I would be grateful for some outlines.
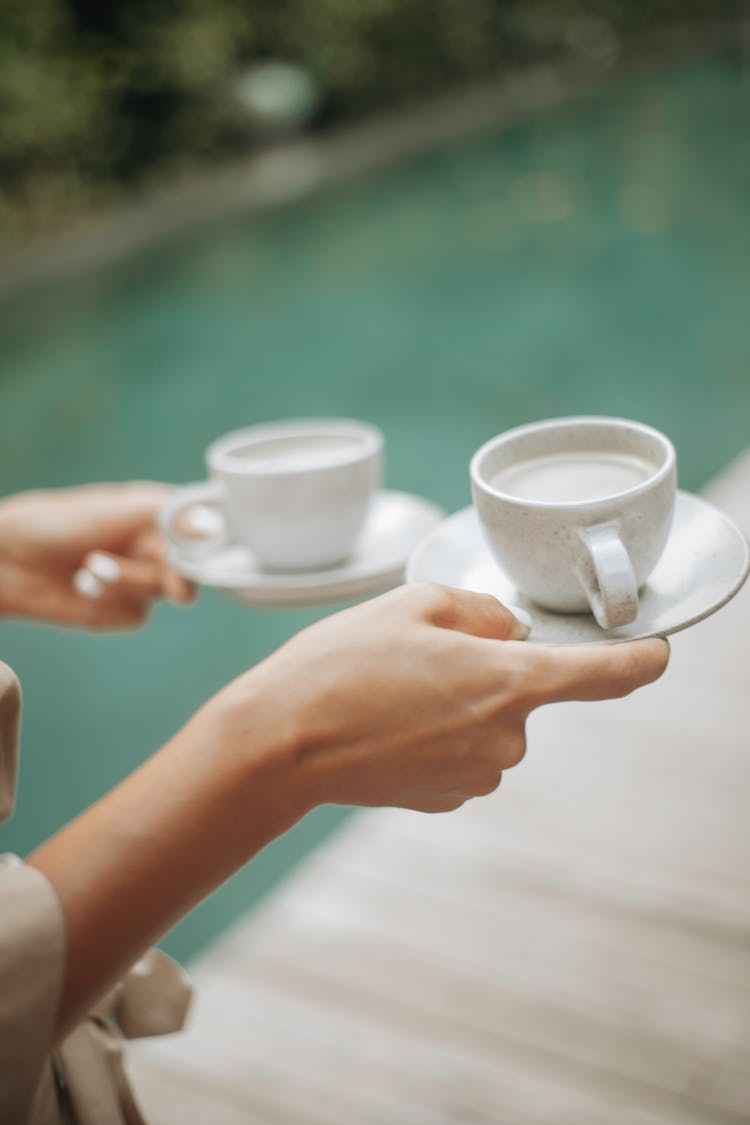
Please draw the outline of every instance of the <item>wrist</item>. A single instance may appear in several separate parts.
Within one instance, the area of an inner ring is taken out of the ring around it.
[[[270,839],[288,830],[318,804],[317,789],[306,753],[304,731],[298,728],[296,709],[276,696],[253,670],[231,684],[208,702],[192,719],[184,732],[191,737],[195,735],[210,759],[219,785],[226,790],[234,789],[246,808],[253,808],[255,817],[259,816],[258,797],[262,795],[262,812],[265,830]]]

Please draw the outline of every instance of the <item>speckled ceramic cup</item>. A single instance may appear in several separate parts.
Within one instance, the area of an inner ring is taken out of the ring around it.
[[[472,458],[470,469],[473,497],[486,541],[497,562],[522,592],[545,608],[564,613],[591,611],[601,628],[608,629],[635,621],[638,611],[638,588],[645,582],[664,550],[671,526],[676,490],[676,456],[671,442],[661,433],[637,422],[601,417],[574,417],[534,423],[501,434],[484,444]]]
[[[372,497],[381,484],[384,435],[371,424],[343,419],[299,419],[252,426],[218,438],[205,452],[211,482],[181,491],[162,513],[162,526],[171,542],[192,557],[201,557],[228,541],[248,546],[266,569],[287,572],[313,570],[337,565],[349,556],[366,521]],[[185,514],[197,505],[214,533],[207,541],[198,539],[197,547],[187,539],[181,524]]]

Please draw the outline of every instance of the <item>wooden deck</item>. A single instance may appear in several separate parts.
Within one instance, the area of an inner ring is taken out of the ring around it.
[[[190,1029],[185,1035],[133,1045],[132,1071],[154,1125],[696,1125],[736,1125],[750,1119],[750,587],[729,608],[673,640],[673,660],[664,680],[626,701],[547,708],[531,718],[529,756],[495,794],[449,815],[432,817],[391,810],[362,813],[308,860],[273,896],[192,967],[198,993]],[[750,531],[750,454],[717,481],[709,494]]]

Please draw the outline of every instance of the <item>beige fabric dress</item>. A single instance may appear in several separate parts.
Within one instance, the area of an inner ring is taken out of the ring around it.
[[[123,1064],[122,1039],[173,1032],[182,1028],[190,997],[189,980],[177,964],[156,949],[146,954],[115,989],[103,999],[85,1021],[53,1052],[53,1032],[63,975],[65,955],[65,930],[62,909],[54,891],[42,874],[13,856],[0,856],[0,1125],[145,1125],[127,1081]],[[20,691],[14,674],[0,661],[0,821],[7,819],[13,811],[18,767],[20,711]]]

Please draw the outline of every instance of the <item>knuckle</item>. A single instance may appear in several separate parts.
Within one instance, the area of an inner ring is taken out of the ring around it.
[[[419,811],[431,814],[444,813],[454,811],[463,805],[467,799],[466,797],[450,796],[452,797],[436,798],[422,803],[414,807]]]
[[[135,628],[145,623],[149,616],[150,610],[150,606],[146,604],[134,604],[134,605],[123,608],[117,616],[117,623],[120,627],[127,628]]]
[[[426,618],[434,624],[444,624],[455,616],[457,594],[452,589],[437,583],[421,583],[417,586],[420,607]]]
[[[475,796],[480,797],[487,796],[497,790],[501,783],[502,779],[502,769],[492,773],[485,778],[482,783],[478,784],[475,788]]]
[[[522,761],[525,756],[527,748],[526,732],[522,729],[507,737],[503,745],[502,756],[505,768],[512,768],[518,765]]]
[[[123,630],[131,627],[129,623],[124,623],[121,618],[101,617],[94,620],[82,622],[83,627],[92,632],[104,634],[110,632]]]
[[[478,610],[482,611],[488,614],[510,617],[509,612],[499,599],[489,593],[477,592],[466,592],[464,595],[465,599]]]

